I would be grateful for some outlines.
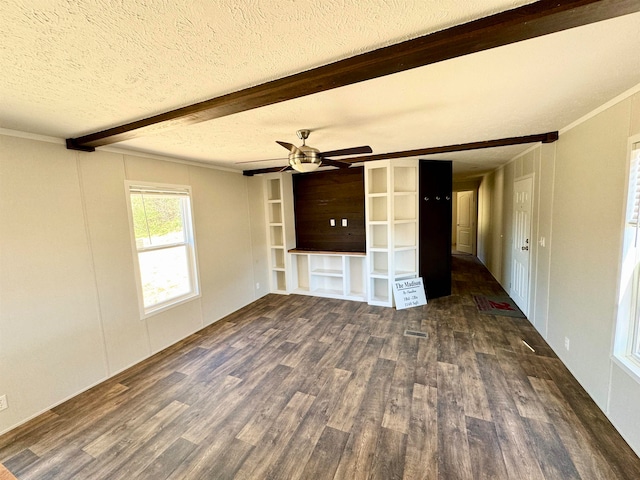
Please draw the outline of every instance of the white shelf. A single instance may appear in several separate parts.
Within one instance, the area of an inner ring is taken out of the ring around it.
[[[327,276],[342,277],[344,274],[342,270],[319,269],[318,269],[311,271],[311,275],[323,276]]]
[[[388,278],[389,274],[389,270],[373,270],[371,271],[370,272],[370,277],[375,278]]]
[[[403,280],[411,278],[415,278],[418,276],[417,272],[413,271],[414,272],[408,272],[402,273],[397,271],[395,277],[394,275],[394,280]]]

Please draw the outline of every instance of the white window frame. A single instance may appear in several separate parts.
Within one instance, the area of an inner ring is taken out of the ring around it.
[[[145,319],[184,303],[200,297],[199,279],[196,250],[195,231],[193,220],[192,195],[191,187],[187,185],[164,184],[144,182],[125,181],[126,200],[128,212],[132,250],[134,261],[134,268],[140,315],[141,319]],[[183,196],[187,201],[183,203],[183,225],[186,241],[159,246],[149,247],[138,247],[136,241],[132,207],[131,202],[131,193],[141,192],[175,194]],[[182,245],[186,246],[189,275],[191,290],[187,293],[150,306],[145,308],[139,254],[155,250],[169,249]]]
[[[635,379],[640,383],[640,220],[637,215],[640,207],[640,135],[635,135],[629,139],[627,157],[627,197],[623,228],[623,240],[621,262],[617,317],[613,349],[613,360]]]

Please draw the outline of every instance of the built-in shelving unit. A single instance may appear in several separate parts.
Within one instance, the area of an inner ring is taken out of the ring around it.
[[[290,253],[292,257],[292,292],[302,294],[361,301],[366,301],[365,260],[365,253],[335,252],[315,252],[292,250]]]
[[[274,293],[288,293],[288,283],[287,272],[289,268],[287,250],[292,247],[295,241],[295,235],[292,228],[293,222],[289,220],[292,216],[293,203],[291,198],[291,179],[290,175],[274,174],[265,177],[265,197],[267,228],[267,237],[269,252],[270,291]]]
[[[392,286],[394,281],[418,277],[418,162],[410,160],[368,162],[365,166],[365,208],[366,252],[346,252],[299,250],[295,248],[295,225],[292,180],[291,175],[284,173],[265,175],[265,198],[269,255],[270,291],[274,293],[291,293],[361,301],[366,301],[372,305],[393,306]]]
[[[366,214],[368,301],[372,305],[393,306],[392,281],[418,277],[418,162],[413,160],[399,161],[385,161],[368,162],[365,166],[365,189],[366,195],[365,206]]]

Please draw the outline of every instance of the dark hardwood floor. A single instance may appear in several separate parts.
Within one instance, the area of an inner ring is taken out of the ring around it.
[[[400,311],[358,303],[301,296],[269,295],[146,361],[59,406],[0,438],[0,461],[19,479],[449,479],[640,479],[640,461],[527,320],[478,314],[472,294],[502,294],[502,290],[475,257],[453,256],[453,295],[431,301],[428,306]],[[427,338],[404,336],[405,329],[426,332]]]

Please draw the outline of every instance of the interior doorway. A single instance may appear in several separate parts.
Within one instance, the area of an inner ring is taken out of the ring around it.
[[[531,252],[530,246],[531,230],[531,218],[533,183],[533,177],[526,177],[514,183],[513,241],[511,286],[509,294],[525,315],[529,315],[530,258]]]
[[[453,217],[452,226],[452,250],[455,252],[476,255],[477,223],[477,190],[463,190],[454,192],[454,204],[452,210]]]

